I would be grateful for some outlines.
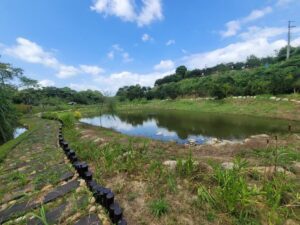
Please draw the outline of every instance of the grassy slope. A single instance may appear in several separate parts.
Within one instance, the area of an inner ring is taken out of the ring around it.
[[[268,98],[264,97],[259,97],[256,99],[235,99],[229,98],[222,100],[205,100],[189,99],[167,100],[157,100],[140,102],[133,102],[121,103],[118,107],[119,110],[146,109],[169,109],[184,110],[200,112],[205,112],[224,113],[246,115],[252,115],[266,117],[279,118],[293,120],[300,120],[300,104],[292,102],[285,102],[281,101],[279,102],[273,101]]]
[[[31,120],[26,120],[26,121],[27,124],[29,128],[29,130],[25,132],[18,137],[9,141],[6,143],[0,146],[0,163],[3,162],[3,161],[9,152],[9,151],[15,147],[20,143],[28,138],[30,138],[30,134],[34,131],[36,130],[39,125],[40,124],[35,123],[35,121]],[[21,120],[21,122],[22,124],[25,120],[23,120],[25,119]]]

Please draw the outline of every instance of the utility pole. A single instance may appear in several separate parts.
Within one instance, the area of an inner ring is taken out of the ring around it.
[[[292,28],[294,28],[297,26],[293,26],[292,23],[296,22],[294,21],[288,21],[288,38],[287,53],[286,58],[288,59],[290,58],[291,42],[291,32]]]

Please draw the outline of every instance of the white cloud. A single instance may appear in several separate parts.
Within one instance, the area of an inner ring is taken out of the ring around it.
[[[140,26],[148,25],[149,24],[156,20],[160,20],[163,18],[162,11],[162,5],[161,0],[142,0],[142,6],[140,10],[136,10],[137,7],[134,0],[95,0],[93,4],[90,8],[94,11],[105,16],[115,16],[120,18],[125,21],[136,22]]]
[[[129,53],[125,52],[122,54],[123,62],[127,63],[130,62],[134,61],[132,60],[134,59],[130,57]]]
[[[99,89],[104,92],[108,92],[111,94],[115,94],[118,89],[123,86],[139,84],[142,86],[153,86],[155,81],[167,75],[174,73],[174,69],[170,71],[164,72],[163,73],[159,72],[154,72],[145,74],[135,73],[127,71],[120,72],[118,73],[114,73],[107,76],[101,75],[95,79],[93,80],[99,85],[97,85]]]
[[[142,26],[150,24],[151,22],[156,20],[160,20],[163,18],[162,11],[162,7],[161,0],[143,0],[144,5],[140,13],[137,18],[137,22],[139,26]]]
[[[98,0],[96,1],[95,1],[93,6],[91,6],[91,10],[95,11],[99,13],[103,13],[105,15],[114,15],[126,21],[133,21],[135,17],[135,13],[132,0]]]
[[[82,65],[78,67],[71,65],[66,65],[62,63],[56,58],[54,57],[52,53],[45,50],[41,46],[36,43],[24,38],[20,37],[16,39],[17,45],[10,47],[4,47],[4,54],[8,55],[29,63],[38,64],[42,65],[48,68],[54,69],[57,72],[56,75],[59,78],[69,78],[76,75],[84,73],[92,75],[98,74],[103,70],[100,67],[91,65]]]
[[[174,45],[176,43],[175,40],[169,40],[166,42],[166,46]]]
[[[22,60],[26,62],[33,63],[41,64],[45,66],[55,68],[59,67],[59,63],[60,64],[56,58],[52,56],[51,52],[46,52],[42,47],[35,43],[31,41],[21,37],[20,37],[16,39],[17,43],[18,44],[10,48],[6,48],[4,51],[5,54],[9,55]]]
[[[115,44],[113,45],[112,46],[112,50],[108,52],[107,57],[111,60],[115,59],[116,56],[118,56],[122,58],[123,62],[128,63],[128,62],[132,62],[134,60],[130,55],[129,53],[125,51],[122,47],[119,46],[119,44]]]
[[[72,77],[78,75],[81,71],[77,68],[73,66],[60,65],[59,70],[57,74],[55,75],[59,78],[62,78],[63,79]]]
[[[78,91],[93,90],[99,90],[100,92],[100,88],[96,85],[85,84],[79,83],[81,84],[75,83],[70,83],[69,86],[70,88]]]
[[[241,22],[237,20],[232,20],[234,21],[230,21],[226,23],[226,27],[228,29],[225,31],[221,31],[221,35],[224,37],[228,37],[236,35],[238,31],[241,27]]]
[[[222,36],[223,37],[230,37],[236,35],[241,28],[242,25],[256,20],[263,17],[272,12],[272,8],[271,7],[267,7],[260,10],[254,10],[247,16],[241,19],[235,20],[230,21],[226,23],[226,29],[225,31],[221,31],[220,33]]]
[[[174,69],[175,65],[175,63],[171,60],[161,60],[160,63],[154,66],[154,69],[158,71],[165,71]]]
[[[247,31],[240,34],[239,35],[242,39],[247,40],[258,38],[271,38],[287,33],[286,28],[282,27],[261,27],[253,26],[247,28]]]
[[[115,51],[110,51],[109,53],[108,51],[107,57],[112,60],[113,60],[115,55],[114,52]]]
[[[246,17],[242,19],[243,24],[244,23],[247,23],[253,21],[254,21],[265,16],[273,11],[271,7],[266,7],[266,8],[259,10],[254,10]]]
[[[295,1],[293,0],[278,0],[276,4],[276,6],[281,7],[286,6],[291,3]]]
[[[152,41],[153,39],[150,35],[145,33],[144,35],[143,33],[142,40],[143,42]]]
[[[45,79],[46,80],[42,80],[38,82],[39,85],[43,87],[54,86],[55,84],[55,82],[51,80]]]
[[[98,75],[104,72],[104,69],[101,68],[97,66],[87,65],[80,65],[80,70],[81,68],[82,72],[93,75]]]
[[[223,48],[217,49],[213,51],[209,52],[194,54],[183,58],[184,63],[191,68],[201,68],[213,66],[220,63],[224,63],[244,61],[249,55],[253,54],[259,57],[264,57],[270,55],[274,55],[276,50],[286,46],[286,40],[282,39],[271,41],[265,38],[258,38],[231,44]]]

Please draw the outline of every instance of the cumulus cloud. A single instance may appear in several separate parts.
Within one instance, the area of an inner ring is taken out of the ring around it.
[[[175,40],[169,40],[166,42],[166,46],[174,45],[176,43]]]
[[[158,71],[166,71],[174,69],[175,65],[175,63],[171,60],[161,60],[160,63],[154,66],[154,69]]]
[[[273,41],[269,41],[268,39],[264,38],[255,39],[244,41],[238,42],[216,50],[209,52],[194,54],[188,56],[183,58],[184,63],[191,68],[203,68],[207,66],[213,66],[220,63],[225,63],[242,61],[246,60],[247,57],[252,54],[258,57],[263,57],[275,54],[275,50],[277,50],[283,47],[287,44],[285,40],[281,39]]]
[[[258,9],[254,10],[247,16],[241,19],[235,20],[230,21],[226,23],[226,30],[220,32],[223,38],[224,37],[230,37],[236,35],[241,28],[241,26],[248,23],[256,20],[261,18],[265,16],[273,11],[271,7],[267,7],[259,10]]]
[[[45,79],[46,80],[42,80],[38,82],[39,85],[43,87],[45,87],[54,86],[55,84],[55,82],[51,80]]]
[[[115,16],[120,18],[124,21],[134,22],[138,24],[138,26],[144,26],[149,24],[156,20],[160,20],[163,18],[162,9],[162,5],[161,0],[142,0],[142,4],[141,8],[137,11],[137,5],[135,4],[135,0],[95,0],[92,6],[90,7],[92,11],[96,11],[96,12],[105,16]]]
[[[4,53],[10,55],[30,63],[34,63],[41,64],[45,66],[55,68],[59,66],[60,64],[56,58],[52,56],[52,53],[48,52],[45,51],[42,47],[35,43],[27,39],[20,37],[16,39],[17,45],[14,46],[10,48],[5,48]]]
[[[71,65],[66,65],[62,63],[55,57],[54,57],[52,52],[49,52],[43,49],[43,47],[34,42],[29,40],[22,37],[16,39],[17,44],[11,47],[4,47],[4,54],[14,57],[26,62],[35,64],[39,64],[49,68],[53,69],[57,72],[56,76],[59,78],[69,78],[83,73],[92,75],[99,74],[103,69],[97,66],[87,65],[82,65],[78,67]]]
[[[104,69],[101,68],[97,66],[85,65],[80,65],[80,69],[85,73],[93,75],[98,75],[104,72]]]
[[[98,87],[101,91],[112,94],[115,94],[117,90],[121,87],[131,85],[139,84],[142,86],[153,86],[156,80],[161,78],[167,75],[174,73],[174,69],[169,71],[163,72],[156,72],[148,73],[144,74],[131,72],[127,71],[123,71],[118,73],[113,73],[107,76],[101,75],[95,79],[94,80]]]

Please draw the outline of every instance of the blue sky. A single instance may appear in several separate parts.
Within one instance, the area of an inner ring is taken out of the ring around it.
[[[67,86],[77,90],[94,89],[100,90],[108,94],[114,94],[119,87],[138,83],[142,85],[151,86],[155,80],[173,72],[176,67],[183,64],[190,69],[214,65],[218,63],[245,60],[248,55],[253,54],[261,57],[274,54],[276,50],[286,45],[287,20],[295,20],[298,27],[293,30],[293,46],[300,46],[300,0],[213,0],[207,1],[191,0],[187,1],[179,0],[87,0],[83,1],[65,0],[25,0],[0,0],[0,47],[1,61],[9,62],[16,66],[24,69],[26,75],[39,81],[44,86],[54,85],[60,87]]]

